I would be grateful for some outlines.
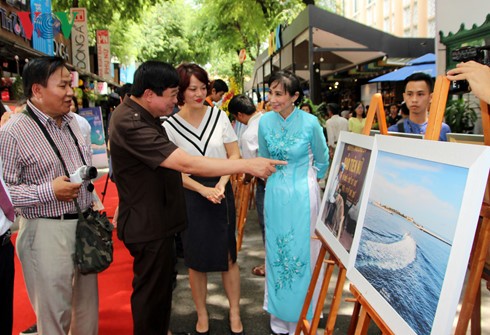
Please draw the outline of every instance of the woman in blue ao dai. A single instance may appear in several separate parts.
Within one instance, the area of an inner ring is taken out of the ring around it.
[[[301,111],[295,106],[301,102],[302,94],[299,79],[292,73],[285,71],[273,73],[269,81],[269,99],[273,112],[264,114],[259,125],[259,156],[287,161],[288,165],[277,167],[277,172],[267,179],[265,198],[266,280],[264,307],[271,315],[271,330],[278,334],[288,333],[293,335],[301,311],[320,246],[320,241],[312,240],[320,204],[320,195],[318,182],[326,173],[328,166],[328,150],[323,132],[318,120],[315,116]],[[312,305],[306,318],[312,319]]]

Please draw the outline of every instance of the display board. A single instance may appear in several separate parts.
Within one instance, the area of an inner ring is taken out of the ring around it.
[[[91,107],[87,108],[79,108],[79,115],[83,116],[89,123],[91,127],[91,132],[92,154],[93,152],[92,161],[92,165],[98,168],[106,168],[110,165],[108,163],[107,146],[105,140],[104,126],[103,123],[102,112],[100,107]]]

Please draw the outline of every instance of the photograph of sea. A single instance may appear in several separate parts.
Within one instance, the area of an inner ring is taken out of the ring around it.
[[[468,169],[387,152],[379,151],[375,167],[354,267],[376,290],[393,309],[413,330],[417,334],[430,334],[441,294],[443,284],[446,274],[448,263],[468,175]]]

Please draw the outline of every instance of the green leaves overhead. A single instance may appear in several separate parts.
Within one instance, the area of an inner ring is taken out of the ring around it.
[[[72,7],[86,7],[88,12],[89,36],[95,46],[95,30],[100,29],[109,29],[111,38],[111,53],[118,58],[121,63],[127,64],[132,61],[142,61],[150,59],[156,59],[176,65],[185,61],[190,61],[205,65],[211,73],[220,74],[224,73],[228,74],[237,72],[238,54],[240,49],[245,48],[247,52],[247,59],[244,65],[246,70],[251,69],[258,54],[266,48],[268,35],[278,24],[291,22],[309,1],[290,0],[123,0],[52,0],[54,11],[68,11]]]

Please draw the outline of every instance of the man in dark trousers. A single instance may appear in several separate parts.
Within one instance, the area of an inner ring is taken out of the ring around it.
[[[181,172],[205,176],[217,176],[244,172],[263,177],[270,176],[275,170],[275,166],[283,162],[258,158],[247,160],[238,160],[216,159],[188,155],[169,140],[158,118],[170,114],[177,101],[179,77],[172,65],[157,61],[146,61],[136,71],[130,97],[126,97],[113,113],[110,124],[112,162],[119,198],[118,237],[124,242],[134,259],[133,268],[134,275],[131,302],[135,335],[168,334],[172,297],[172,280],[175,260],[174,243],[174,234],[186,229],[186,219]]]

